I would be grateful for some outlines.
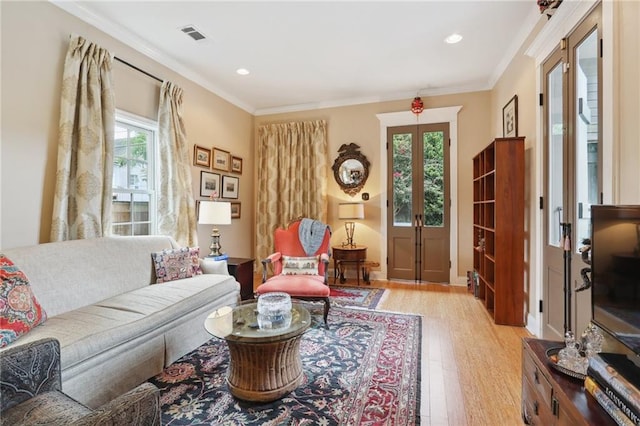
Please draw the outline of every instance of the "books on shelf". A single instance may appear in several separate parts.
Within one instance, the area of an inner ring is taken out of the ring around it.
[[[633,426],[637,424],[630,420],[620,408],[613,402],[590,376],[585,377],[585,388],[596,400],[618,425],[623,426]]]
[[[640,371],[625,355],[619,354],[603,353],[590,357],[587,375],[622,412],[636,425],[640,425],[640,388],[637,383],[640,383]]]

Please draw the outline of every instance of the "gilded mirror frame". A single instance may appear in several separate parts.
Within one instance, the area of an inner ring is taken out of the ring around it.
[[[332,168],[336,182],[343,191],[351,196],[357,194],[364,186],[368,178],[370,164],[365,155],[361,153],[359,145],[353,143],[341,145],[338,151],[339,155],[335,160]]]

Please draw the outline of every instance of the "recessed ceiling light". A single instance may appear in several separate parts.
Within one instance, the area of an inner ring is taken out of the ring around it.
[[[240,75],[247,75],[251,72],[250,71],[244,68],[240,68],[236,70],[236,73]]]
[[[460,34],[454,33],[450,35],[445,39],[446,44],[447,43],[450,44],[454,44],[460,42],[463,38]]]

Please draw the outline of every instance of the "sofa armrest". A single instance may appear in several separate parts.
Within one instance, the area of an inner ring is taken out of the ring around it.
[[[60,345],[57,339],[48,338],[8,348],[0,353],[0,412],[4,411],[42,393],[61,389]]]
[[[153,426],[161,424],[161,416],[159,396],[160,394],[159,389],[154,385],[147,382],[120,396],[95,410],[91,413],[75,422],[71,424],[75,426],[104,425],[121,426],[138,425],[148,425]]]

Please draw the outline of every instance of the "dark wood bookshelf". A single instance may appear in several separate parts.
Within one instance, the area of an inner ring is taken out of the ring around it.
[[[496,324],[518,326],[524,326],[524,141],[524,137],[497,138],[473,158],[473,237],[474,247],[473,266],[479,277],[478,297],[483,300],[486,308],[493,318]]]

